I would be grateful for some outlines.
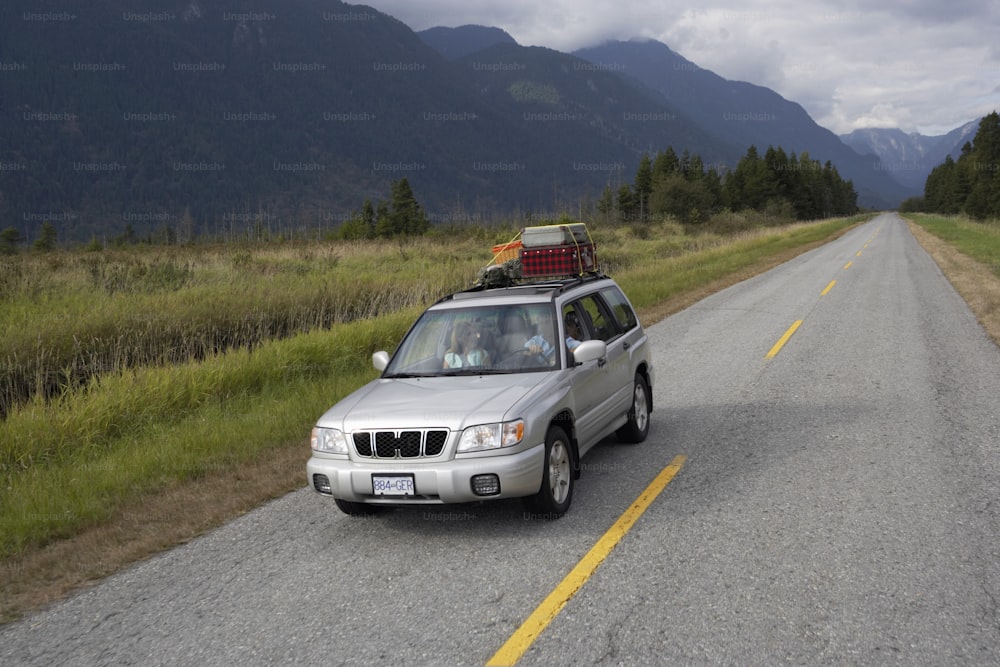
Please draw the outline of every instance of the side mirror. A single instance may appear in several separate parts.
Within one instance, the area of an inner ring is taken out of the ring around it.
[[[389,354],[385,351],[378,351],[372,354],[372,363],[376,370],[380,371],[384,371],[388,364],[390,359]]]
[[[605,342],[601,340],[589,340],[583,342],[573,350],[571,352],[571,359],[572,365],[579,365],[587,362],[604,358],[607,354],[607,347]]]

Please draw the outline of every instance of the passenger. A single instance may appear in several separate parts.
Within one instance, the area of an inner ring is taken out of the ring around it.
[[[489,364],[489,353],[480,347],[480,334],[472,322],[462,321],[457,324],[452,333],[451,345],[444,355],[444,368],[455,368],[475,366],[484,366]]]
[[[566,337],[565,341],[568,349],[573,350],[582,343],[583,336],[576,313],[572,312],[567,312],[564,318],[566,333]]]

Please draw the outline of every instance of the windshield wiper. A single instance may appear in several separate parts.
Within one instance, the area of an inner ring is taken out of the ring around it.
[[[438,376],[472,376],[481,375],[504,374],[509,372],[508,370],[500,369],[477,367],[462,368],[447,369],[436,374]]]

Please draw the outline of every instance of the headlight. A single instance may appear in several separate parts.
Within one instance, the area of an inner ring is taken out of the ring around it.
[[[487,424],[479,425],[467,428],[463,433],[457,449],[458,452],[468,452],[508,447],[518,444],[522,440],[524,432],[524,423],[522,419],[510,422]]]
[[[311,440],[311,446],[312,450],[319,452],[339,454],[348,454],[348,443],[346,435],[341,430],[329,428],[314,427],[312,431]]]

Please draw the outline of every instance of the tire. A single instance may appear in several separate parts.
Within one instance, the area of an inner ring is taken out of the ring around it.
[[[532,519],[556,519],[562,517],[568,510],[572,500],[574,481],[574,458],[572,444],[563,429],[558,427],[551,427],[547,433],[545,445],[545,461],[541,488],[537,494],[525,499],[525,505]]]
[[[631,443],[639,443],[645,440],[648,434],[650,422],[650,401],[648,385],[645,379],[641,374],[637,373],[635,377],[631,408],[629,410],[627,423],[615,432],[620,441]]]
[[[384,508],[379,506],[375,506],[367,504],[339,499],[334,499],[336,506],[344,513],[351,516],[369,516],[381,513]]]

